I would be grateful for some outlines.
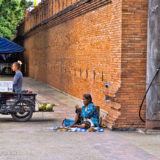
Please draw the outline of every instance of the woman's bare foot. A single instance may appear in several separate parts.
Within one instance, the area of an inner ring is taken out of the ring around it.
[[[70,127],[75,127],[75,124],[71,124],[73,125],[67,126]]]

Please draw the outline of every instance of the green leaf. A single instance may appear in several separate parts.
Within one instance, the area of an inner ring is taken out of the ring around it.
[[[0,36],[1,36],[8,39],[12,38],[16,33],[17,32],[16,29],[18,25],[24,17],[26,12],[26,9],[34,4],[33,3],[33,2],[25,0],[0,0]]]

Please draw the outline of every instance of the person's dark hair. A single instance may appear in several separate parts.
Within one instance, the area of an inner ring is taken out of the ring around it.
[[[90,102],[88,103],[93,103],[92,100],[92,98],[90,94],[85,94],[82,96]]]

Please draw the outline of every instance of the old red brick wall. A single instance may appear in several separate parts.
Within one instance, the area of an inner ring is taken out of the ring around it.
[[[122,50],[121,61],[121,88],[117,94],[118,100],[121,105],[121,115],[118,120],[116,126],[129,127],[141,127],[144,125],[139,119],[139,106],[143,97],[146,87],[146,69],[147,35],[147,30],[148,4],[148,0],[124,0],[122,3],[122,45],[121,52]],[[142,111],[142,115],[145,119],[145,105]],[[123,122],[126,121],[126,123]]]
[[[45,17],[36,15],[37,9],[42,12],[43,4],[42,4],[30,15],[24,20],[25,31],[23,33],[25,37],[24,41],[25,53],[25,59],[28,64],[29,76],[37,80],[45,82],[61,90],[79,98],[81,98],[84,93],[92,93],[94,104],[100,105],[102,109],[109,113],[103,118],[103,122],[110,128],[129,127],[136,127],[143,126],[138,117],[138,108],[145,89],[146,38],[147,14],[147,0],[126,0],[113,0],[109,3],[76,17],[71,18],[64,21],[65,17],[64,17],[59,20],[52,19],[46,24],[39,26],[35,29],[31,28],[47,18],[48,18],[63,10],[67,6],[76,3],[76,1],[66,4],[62,1],[63,6],[53,8],[52,1],[49,1],[50,5],[47,5],[51,8],[46,12]],[[105,95],[110,99],[106,104],[105,100]],[[108,88],[105,88],[105,82],[109,83]],[[86,4],[85,9],[89,8],[89,4]]]

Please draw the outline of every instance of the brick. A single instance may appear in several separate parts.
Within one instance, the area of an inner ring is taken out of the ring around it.
[[[148,4],[147,0],[125,0],[121,1],[117,0],[112,0],[112,3],[109,3],[105,0],[97,0],[81,5],[76,9],[58,17],[55,16],[55,14],[76,3],[78,0],[61,0],[57,1],[53,0],[48,1],[44,0],[41,4],[26,17],[19,28],[19,35],[24,36],[25,60],[29,69],[29,76],[37,80],[45,82],[61,90],[79,98],[81,98],[84,93],[88,93],[92,94],[95,105],[101,106],[101,109],[106,110],[108,114],[103,121],[106,124],[111,128],[128,127],[141,127],[145,125],[139,120],[138,114],[139,105],[145,91],[146,79],[146,63],[147,29],[147,16]],[[47,23],[40,26],[39,24],[45,20],[52,17],[52,19]],[[104,100],[106,95],[110,97],[110,103],[106,104]],[[110,84],[108,88],[103,87],[105,82],[109,82]],[[141,113],[145,119],[145,105]],[[38,25],[38,28],[32,28]]]

